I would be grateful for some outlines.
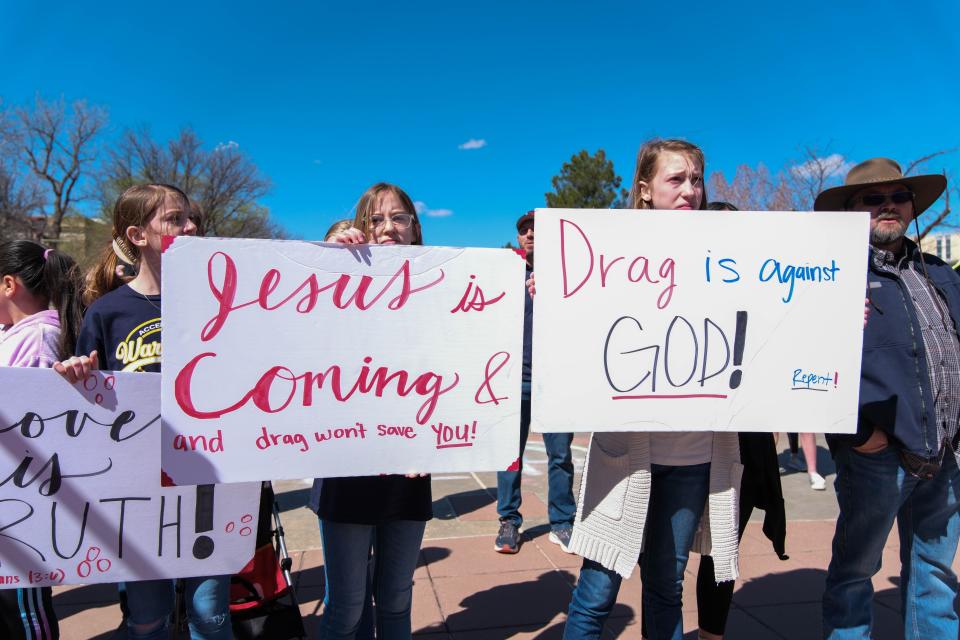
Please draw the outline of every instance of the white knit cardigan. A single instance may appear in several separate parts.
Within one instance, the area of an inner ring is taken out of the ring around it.
[[[643,546],[644,528],[651,488],[650,432],[607,432],[593,433],[582,477],[579,503],[569,548],[577,554],[592,560],[628,579],[637,565]],[[713,558],[717,583],[738,578],[738,497],[742,468],[740,459],[737,433],[714,433],[709,486],[709,498],[691,549]]]

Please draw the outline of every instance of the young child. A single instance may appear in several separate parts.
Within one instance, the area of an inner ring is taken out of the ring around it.
[[[130,187],[118,199],[113,211],[113,241],[87,280],[86,300],[90,306],[84,318],[76,350],[79,355],[57,365],[57,370],[70,380],[80,379],[98,365],[106,370],[160,372],[162,354],[160,305],[161,257],[164,236],[196,235],[197,229],[189,199],[179,188],[161,184],[146,184]],[[191,636],[192,640],[229,640],[232,636],[229,608],[229,576],[184,578]],[[174,601],[174,581],[169,579],[126,582],[128,637],[132,640],[152,640],[169,637],[168,624]],[[116,274],[119,261],[135,265],[137,275],[126,282]]]
[[[69,256],[27,240],[16,240],[0,244],[0,326],[0,366],[17,367],[51,367],[57,361],[72,354],[79,330],[83,310],[81,301],[82,279],[76,264]],[[59,626],[53,607],[50,587],[0,590],[0,636],[16,640],[54,640],[59,638]]]

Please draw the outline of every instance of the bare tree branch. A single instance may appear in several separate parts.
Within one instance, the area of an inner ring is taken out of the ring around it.
[[[906,176],[912,175],[916,168],[936,157],[952,153],[957,151],[957,147],[947,149],[939,150],[921,157],[909,163],[903,173]]]
[[[119,143],[110,151],[100,185],[100,199],[106,212],[122,191],[139,182],[169,183],[179,187],[195,202],[203,213],[202,227],[205,234],[226,237],[286,237],[284,230],[270,219],[268,210],[258,203],[269,190],[270,184],[255,165],[234,144],[220,145],[209,151],[204,149],[202,141],[191,128],[183,128],[177,137],[162,145],[155,141],[146,127],[124,132]]]
[[[84,178],[86,170],[92,163],[94,145],[107,120],[106,112],[101,108],[87,105],[85,101],[74,102],[68,112],[63,98],[49,103],[38,96],[32,108],[19,108],[17,112],[21,133],[19,141],[21,159],[37,178],[47,183],[51,194],[45,236],[53,242],[59,239],[63,219],[72,205],[80,199],[75,192],[77,185]]]
[[[19,161],[19,154],[21,134],[17,120],[10,111],[0,104],[0,240],[18,238],[40,240],[44,226],[42,215],[43,199],[40,186],[32,173],[24,168]]]
[[[748,165],[739,166],[730,182],[719,171],[711,174],[708,192],[711,198],[728,201],[742,209],[769,210],[812,210],[816,196],[824,190],[840,183],[846,168],[845,158],[824,148],[807,146],[802,148],[801,158],[776,175],[772,175],[762,164],[752,167]],[[942,209],[935,213],[931,211],[923,216],[925,224],[920,236],[925,237],[939,227],[955,228],[959,225],[952,223],[951,190],[960,195],[960,188],[955,187],[951,175],[944,170],[949,186],[944,196]],[[955,152],[957,148],[933,151],[907,164],[906,176],[932,159]]]
[[[944,206],[942,210],[931,219],[929,216],[925,216],[925,226],[920,232],[919,237],[920,241],[938,227],[943,225],[944,220],[950,215],[951,211],[950,196],[951,188],[948,186],[943,195],[944,201]],[[947,175],[945,170],[943,174],[946,179]],[[934,155],[940,155],[939,153]]]

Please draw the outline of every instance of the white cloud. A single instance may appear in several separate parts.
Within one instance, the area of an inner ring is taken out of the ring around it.
[[[843,155],[835,153],[825,157],[820,157],[811,159],[801,164],[791,167],[790,170],[794,175],[803,178],[809,178],[818,176],[822,173],[827,177],[842,177],[853,167],[854,163],[846,160]]]
[[[454,214],[453,210],[449,209],[431,209],[422,201],[415,201],[414,204],[415,210],[417,214],[429,217],[448,217]]]
[[[476,139],[472,138],[464,143],[458,145],[458,149],[463,150],[473,150],[482,148],[488,145],[485,139]]]
[[[230,140],[229,141],[220,143],[215,147],[215,151],[222,151],[230,149],[237,149],[240,145],[236,141]]]

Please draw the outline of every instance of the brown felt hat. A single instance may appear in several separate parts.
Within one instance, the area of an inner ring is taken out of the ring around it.
[[[914,193],[914,210],[916,216],[927,209],[942,195],[947,185],[946,177],[938,174],[911,176],[903,176],[902,170],[899,164],[889,158],[873,158],[854,166],[847,175],[843,186],[827,189],[818,195],[814,204],[814,211],[841,211],[846,209],[850,199],[856,192],[870,186],[886,184],[902,184]]]

